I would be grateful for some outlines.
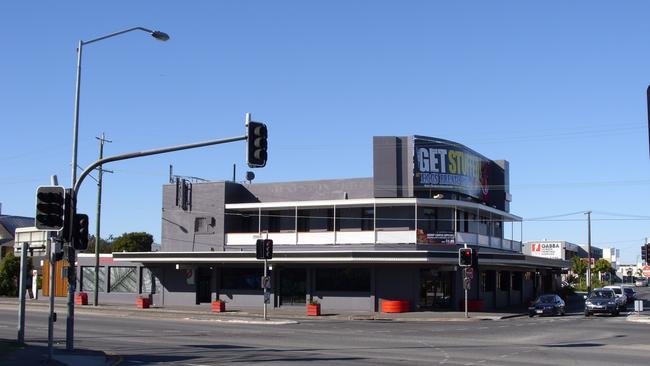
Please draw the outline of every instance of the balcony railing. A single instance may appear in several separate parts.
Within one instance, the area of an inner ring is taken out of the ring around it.
[[[272,239],[275,245],[335,245],[358,244],[416,244],[416,230],[377,230],[375,231],[333,231],[311,232],[301,232],[261,233],[226,233],[226,246],[236,246],[255,245],[257,239],[262,238]],[[474,245],[517,252],[521,252],[521,242],[483,235],[470,233],[458,232],[456,236],[456,243]]]

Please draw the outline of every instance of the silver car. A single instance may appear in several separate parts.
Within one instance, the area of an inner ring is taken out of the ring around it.
[[[586,317],[596,313],[608,313],[613,316],[618,316],[620,307],[616,295],[612,289],[596,288],[587,297],[585,294],[585,308],[584,313]]]

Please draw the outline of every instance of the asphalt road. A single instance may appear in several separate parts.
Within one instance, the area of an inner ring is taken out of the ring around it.
[[[174,319],[166,315],[156,319],[77,314],[75,348],[97,349],[117,354],[123,358],[121,365],[187,365],[192,366],[222,364],[297,364],[374,365],[379,364],[408,365],[425,364],[468,365],[650,365],[650,324],[627,321],[625,315],[615,317],[603,316],[585,317],[578,311],[563,317],[528,318],[524,317],[494,321],[399,322],[389,321],[302,321],[298,324],[286,325],[257,325]],[[47,325],[45,312],[28,312],[27,343],[46,344]],[[0,310],[0,339],[15,339],[16,311]],[[55,334],[58,348],[64,348],[65,320],[57,322]],[[644,288],[641,296],[650,300],[650,291]]]

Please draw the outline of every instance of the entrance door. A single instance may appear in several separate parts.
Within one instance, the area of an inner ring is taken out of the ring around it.
[[[279,275],[280,278],[279,283],[280,306],[297,304],[304,305],[306,302],[306,269],[302,268],[280,268]]]
[[[433,310],[450,309],[451,307],[451,292],[452,286],[451,284],[453,272],[445,271],[439,271],[431,269],[420,269],[420,308]]]
[[[197,275],[197,304],[207,302],[211,302],[211,283],[212,271],[208,268],[199,267]]]

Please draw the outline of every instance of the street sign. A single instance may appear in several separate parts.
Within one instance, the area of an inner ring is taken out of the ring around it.
[[[262,276],[261,279],[261,288],[264,289],[270,289],[271,287],[271,280],[270,276]]]
[[[470,279],[470,280],[474,278],[474,269],[471,267],[466,267],[465,270],[465,276]]]
[[[470,290],[471,288],[471,279],[470,279],[467,277],[466,276],[463,282],[463,286],[464,290]]]
[[[27,227],[23,228],[16,228],[14,238],[14,255],[18,257],[20,256],[22,242],[23,243],[28,242],[30,250],[27,254],[29,256],[47,256],[47,244],[48,232],[39,230],[34,227]]]

